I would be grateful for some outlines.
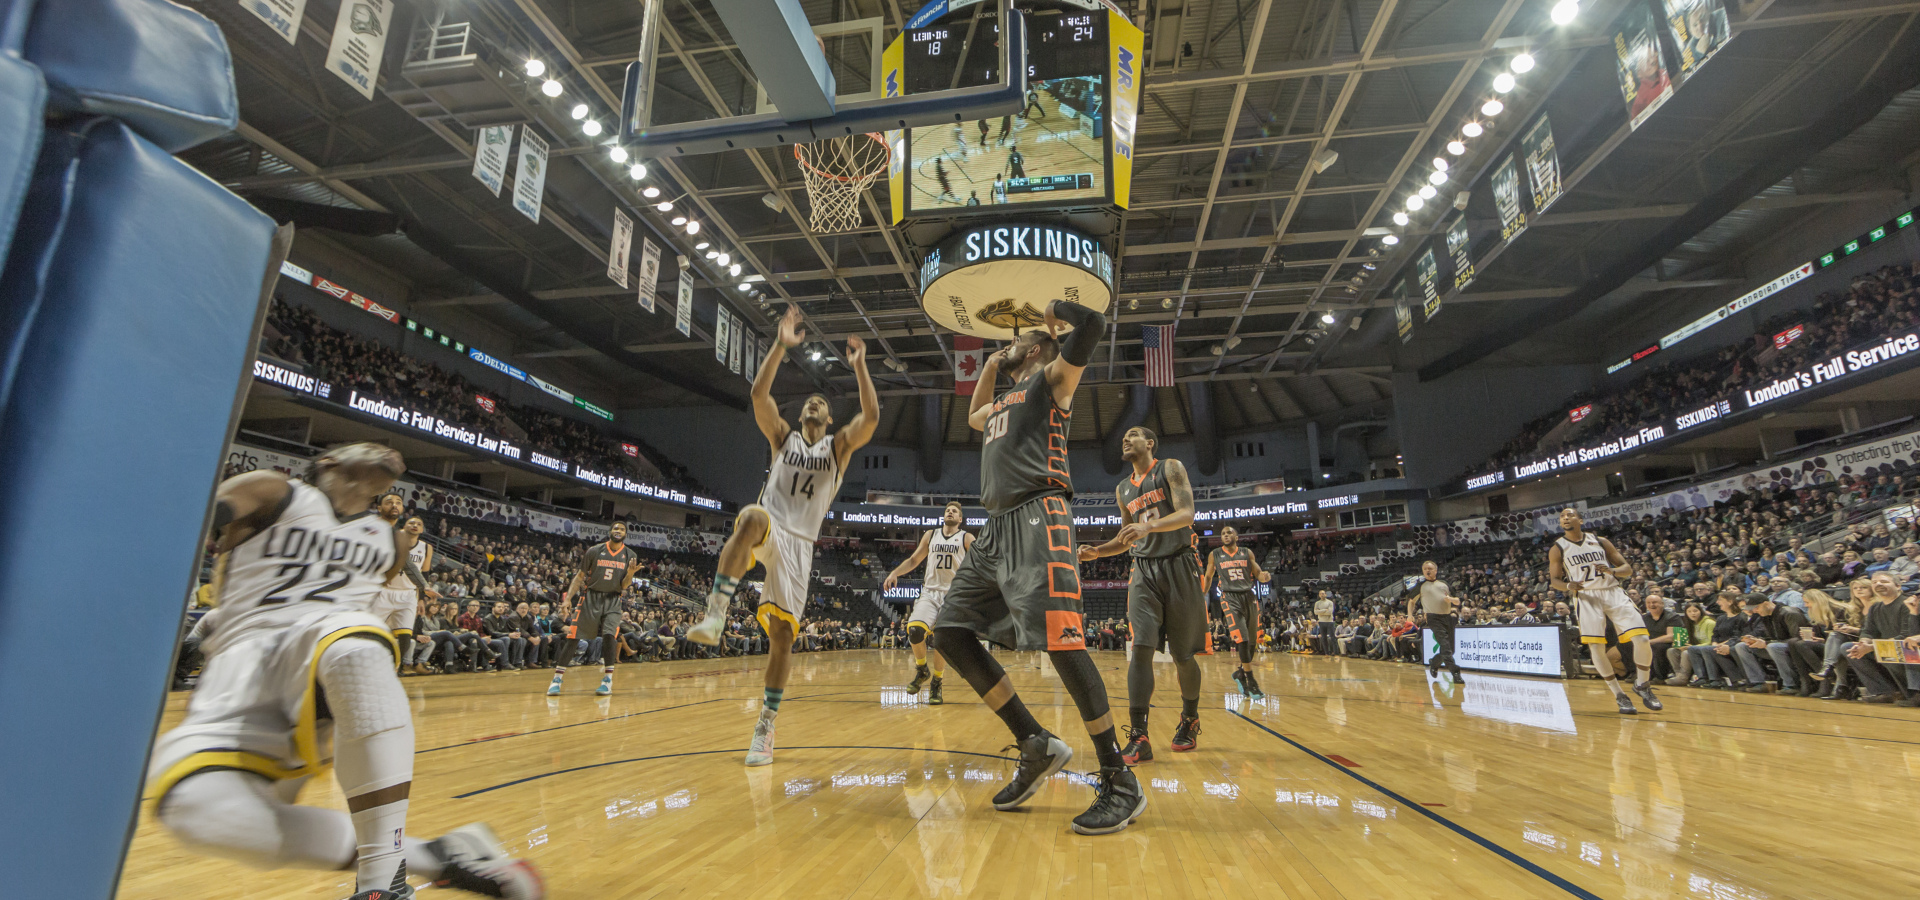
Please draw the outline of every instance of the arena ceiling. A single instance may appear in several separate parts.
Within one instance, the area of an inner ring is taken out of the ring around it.
[[[1626,0],[1592,1],[1570,27],[1552,24],[1545,0],[1164,0],[1119,4],[1146,24],[1148,47],[1132,208],[1103,226],[1118,254],[1119,326],[1091,367],[1073,437],[1098,439],[1142,378],[1138,325],[1178,320],[1177,379],[1204,387],[1158,390],[1152,423],[1168,434],[1186,433],[1195,390],[1206,393],[1226,435],[1314,418],[1324,425],[1379,419],[1390,410],[1392,372],[1437,377],[1462,366],[1601,361],[1601,335],[1650,308],[1746,281],[1741,254],[1812,206],[1903,194],[1920,127],[1918,2],[1764,0],[1728,8],[1735,38],[1638,130],[1629,128],[1616,77],[1611,28]],[[586,397],[619,408],[721,403],[744,409],[748,384],[715,362],[709,332],[719,302],[769,336],[783,300],[800,302],[816,337],[866,336],[886,412],[879,440],[912,445],[925,415],[939,415],[950,442],[969,442],[962,406],[951,401],[950,346],[916,305],[914,232],[884,224],[884,180],[875,188],[863,230],[834,236],[809,232],[801,176],[790,151],[745,150],[656,162],[650,177],[751,270],[765,275],[769,307],[753,303],[638,194],[639,186],[567,114],[577,102],[608,123],[617,117],[619,80],[637,45],[641,5],[635,0],[494,0],[412,4],[423,15],[468,25],[467,44],[493,63],[507,121],[535,121],[554,139],[542,222],[532,223],[470,176],[473,131],[402,68],[424,45],[397,37],[371,103],[324,69],[334,0],[312,0],[293,48],[230,0],[194,3],[223,26],[234,54],[244,124],[234,137],[184,154],[192,165],[412,285],[405,309],[423,320],[495,336],[494,353]],[[1399,229],[1389,219],[1469,117],[1491,126],[1458,157],[1441,202],[1466,183],[1479,278],[1403,345],[1387,295],[1442,219],[1431,211]],[[693,339],[675,332],[670,311],[649,315],[604,275],[608,233],[616,204],[651,238],[693,258],[699,310]],[[1513,149],[1515,132],[1542,110],[1552,119],[1566,194],[1520,238],[1490,254],[1499,225],[1483,176]],[[730,54],[704,0],[667,0],[669,43],[686,58]],[[830,356],[784,374],[779,393],[852,392],[851,376]],[[806,0],[814,22],[908,13],[896,0]],[[1527,50],[1538,60],[1495,119],[1475,114],[1514,55]],[[548,101],[518,69],[538,54],[568,87],[564,99]],[[734,85],[715,83],[685,100],[715,102]],[[392,30],[413,34],[404,6]]]

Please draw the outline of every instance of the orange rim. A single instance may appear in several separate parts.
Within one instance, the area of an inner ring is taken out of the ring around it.
[[[866,137],[880,145],[883,153],[880,166],[872,173],[842,176],[823,171],[809,163],[802,154],[801,149],[808,144],[797,143],[794,146],[794,154],[798,163],[819,177],[844,182],[852,181],[858,178],[876,177],[885,170],[888,152],[883,136],[878,133],[864,133]]]

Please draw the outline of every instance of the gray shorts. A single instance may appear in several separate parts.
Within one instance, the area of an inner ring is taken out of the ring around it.
[[[989,518],[954,575],[933,627],[964,627],[994,643],[1022,651],[1085,650],[1082,602],[1071,510],[1067,498],[1059,495],[1043,495],[1000,515]]]
[[[1237,643],[1258,643],[1259,604],[1255,595],[1249,591],[1223,591],[1221,603],[1230,639]]]
[[[574,637],[581,640],[592,640],[595,636],[615,636],[621,622],[620,598],[618,594],[589,591],[581,593],[577,608]]]
[[[1171,557],[1134,557],[1128,589],[1128,616],[1135,645],[1166,650],[1177,659],[1185,659],[1203,649],[1207,627],[1205,604],[1201,589],[1200,568],[1193,553],[1183,552]]]

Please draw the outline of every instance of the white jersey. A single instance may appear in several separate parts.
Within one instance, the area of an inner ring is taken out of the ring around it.
[[[1564,569],[1567,578],[1583,583],[1583,591],[1600,591],[1619,587],[1619,582],[1612,572],[1613,564],[1608,560],[1605,548],[1601,545],[1599,537],[1591,533],[1584,533],[1581,541],[1575,544],[1563,536],[1556,540],[1556,546],[1561,550]]]
[[[949,537],[943,534],[943,528],[931,530],[922,589],[947,589],[955,572],[966,555],[965,543],[967,534],[962,528]]]
[[[285,508],[263,529],[223,555],[211,645],[227,645],[244,634],[297,619],[317,609],[368,612],[396,556],[391,525],[372,512],[342,520],[335,515],[331,502],[322,491],[302,482],[290,481],[292,493]]]
[[[824,519],[837,493],[843,474],[838,468],[833,449],[834,435],[827,434],[814,444],[808,446],[798,429],[792,429],[778,452],[774,453],[765,486],[758,504],[766,509],[774,525],[810,543],[816,541]]]
[[[415,587],[406,570],[403,568],[387,579],[384,585],[386,589],[393,590],[414,591]],[[425,540],[417,540],[408,553],[408,557],[415,567],[424,573],[424,569],[427,546]]]

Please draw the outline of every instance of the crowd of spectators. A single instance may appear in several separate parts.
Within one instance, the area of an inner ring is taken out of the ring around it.
[[[1902,264],[1855,277],[1847,290],[1822,294],[1810,309],[1787,311],[1766,320],[1758,332],[1741,342],[1679,362],[1654,367],[1622,387],[1574,395],[1555,411],[1528,422],[1513,439],[1495,453],[1487,468],[1492,469],[1566,449],[1576,436],[1582,445],[1610,439],[1638,430],[1642,425],[1683,413],[1743,387],[1769,383],[1814,361],[1838,355],[1849,347],[1920,324],[1920,291],[1910,265]],[[1590,403],[1593,410],[1576,426],[1566,430],[1562,439],[1543,445],[1553,430],[1568,419],[1568,411]],[[1776,347],[1775,338],[1798,326],[1803,332],[1783,347]]]
[[[348,390],[407,406],[471,428],[504,434],[525,433],[529,449],[604,471],[626,471],[629,457],[620,445],[626,443],[645,450],[669,486],[700,493],[707,493],[684,467],[666,458],[641,441],[609,435],[591,423],[524,406],[513,406],[461,377],[323,323],[311,310],[274,297],[262,338],[266,353],[304,367],[312,376],[332,384],[337,393]],[[487,410],[480,398],[494,407]]]

